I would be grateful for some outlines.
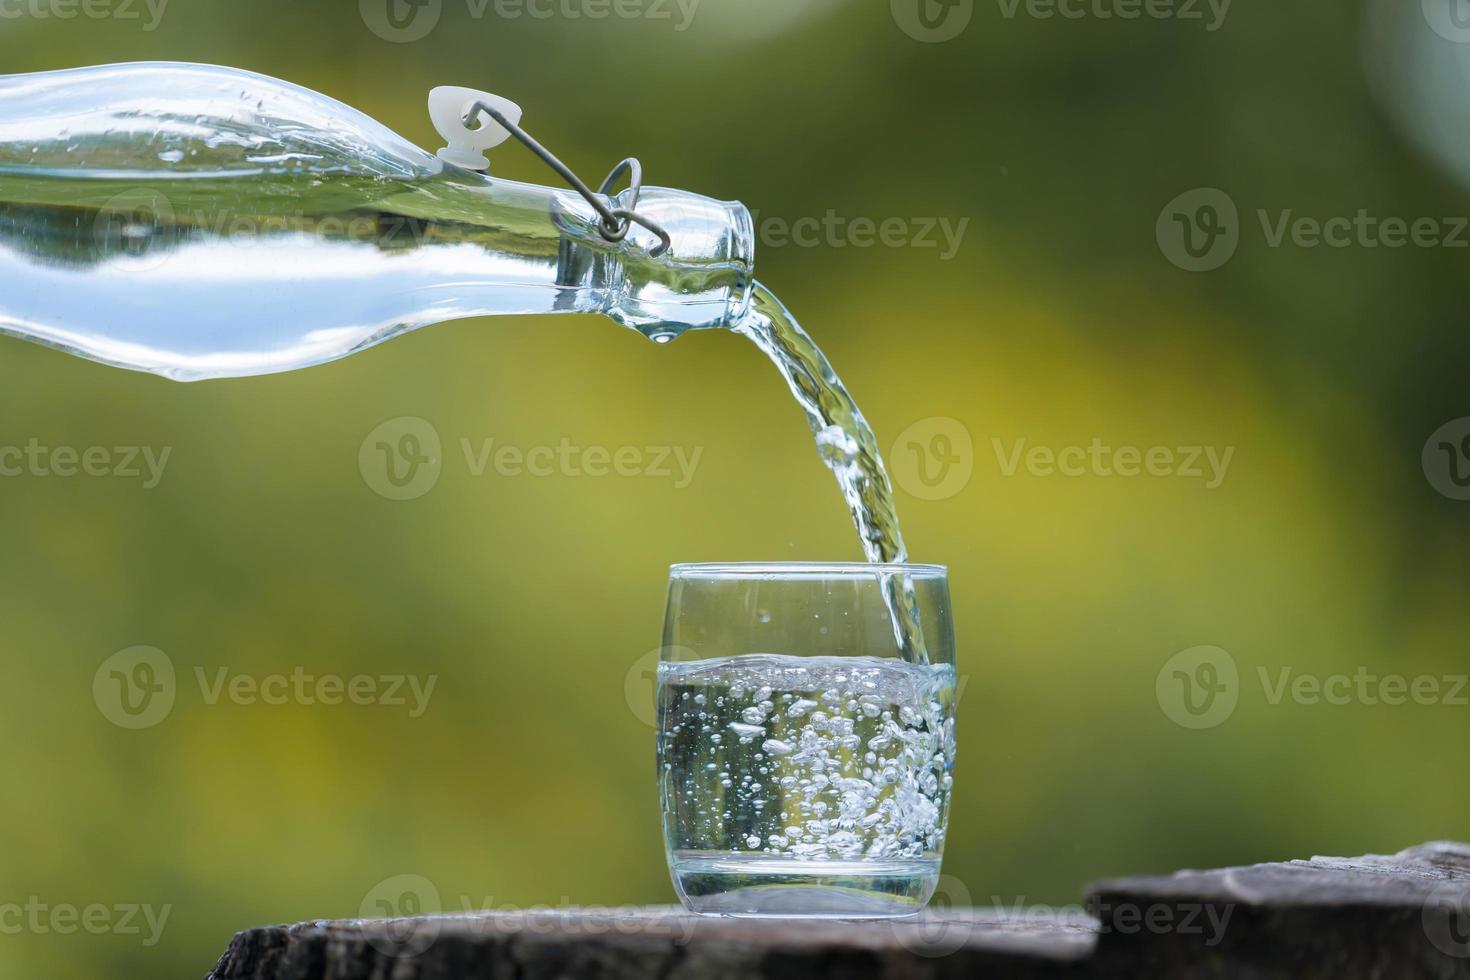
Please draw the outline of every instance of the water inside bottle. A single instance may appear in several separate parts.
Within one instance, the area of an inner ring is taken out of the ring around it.
[[[342,357],[429,323],[482,314],[576,311],[576,294],[556,287],[559,241],[549,226],[509,227],[504,206],[487,221],[484,196],[473,187],[444,176],[406,181],[355,175],[281,172],[247,177],[179,176],[146,180],[0,172],[0,330],[110,364],[186,381],[294,370]],[[514,185],[500,184],[497,193],[514,201]],[[525,208],[545,213],[544,199]]]

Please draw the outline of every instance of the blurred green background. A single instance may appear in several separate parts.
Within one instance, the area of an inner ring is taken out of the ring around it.
[[[1232,6],[1224,20],[1051,18],[980,2],[957,37],[933,44],[902,29],[902,5],[835,0],[704,0],[693,9],[645,0],[643,17],[538,17],[448,0],[427,36],[399,43],[369,29],[382,4],[170,0],[159,16],[60,19],[14,5],[0,24],[0,58],[13,73],[146,58],[224,63],[283,77],[344,100],[433,150],[423,96],[433,84],[481,86],[521,101],[528,129],[591,180],[628,153],[641,156],[650,182],[745,201],[763,221],[757,269],[827,351],[886,446],[916,423],[953,418],[969,440],[969,482],[938,500],[924,500],[906,439],[892,459],[912,558],[950,565],[964,690],[944,900],[985,906],[1074,902],[1097,876],[1386,849],[1470,833],[1462,760],[1470,719],[1464,704],[1272,703],[1260,674],[1449,676],[1465,672],[1470,505],[1438,491],[1420,463],[1430,433],[1469,412],[1464,249],[1271,246],[1257,215],[1448,217],[1470,213],[1450,156],[1429,157],[1436,113],[1403,78],[1423,50],[1459,57],[1410,1],[1364,10],[1326,1]],[[0,685],[0,904],[172,906],[162,936],[0,932],[0,976],[202,976],[237,928],[357,913],[384,879],[409,873],[431,882],[444,908],[668,902],[646,714],[670,561],[861,558],[843,506],[779,377],[746,341],[721,333],[695,333],[664,349],[598,318],[443,323],[338,363],[295,374],[188,386],[115,370],[13,340],[0,341],[0,445],[172,447],[162,481],[21,476],[0,480],[6,684]],[[674,446],[703,451],[694,479],[471,476],[459,446],[491,438],[514,445]],[[194,677],[238,674],[437,675],[431,704],[419,718],[399,706],[207,704]],[[1226,479],[1049,475],[1002,465],[1018,440],[1056,450],[1096,439],[1111,446],[1235,448]],[[374,493],[358,468],[359,445],[378,424],[402,415],[429,419],[445,442],[444,472],[431,493],[400,503]],[[165,720],[136,732],[111,724],[92,697],[93,674],[112,653],[141,643],[163,649],[178,672],[178,700]],[[1183,272],[1155,237],[1166,204],[1197,187],[1221,188],[1239,208],[1239,249],[1220,269]],[[1204,644],[1227,650],[1241,677],[1233,714],[1201,731],[1171,722],[1155,684],[1173,655]],[[811,247],[782,243],[778,224],[833,214],[851,219],[968,222],[959,249],[862,245],[840,232]],[[543,166],[512,145],[493,155],[497,174],[547,184]]]

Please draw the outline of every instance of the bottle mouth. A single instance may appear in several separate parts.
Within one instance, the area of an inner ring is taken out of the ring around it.
[[[750,309],[755,283],[755,259],[756,239],[753,216],[748,208],[739,201],[723,202],[730,213],[735,239],[740,245],[738,262],[746,272],[738,286],[732,287],[727,308],[726,325],[733,327],[745,319]]]
[[[658,256],[651,254],[661,241],[655,234],[635,224],[620,247],[623,277],[622,288],[610,316],[663,344],[691,329],[732,328],[742,321],[751,309],[754,286],[755,235],[752,214],[741,202],[721,201],[686,192],[656,187],[643,187],[638,211],[665,231],[671,240],[669,250]]]

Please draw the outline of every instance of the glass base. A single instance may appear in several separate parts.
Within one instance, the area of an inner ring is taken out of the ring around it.
[[[880,918],[913,915],[922,910],[937,886],[941,863],[937,857],[866,860],[805,860],[769,855],[684,851],[670,856],[670,868],[674,885],[684,906],[694,913],[750,917]]]

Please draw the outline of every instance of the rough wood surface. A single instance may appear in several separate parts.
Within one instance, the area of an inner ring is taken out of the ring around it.
[[[1087,905],[1096,916],[1001,909],[934,910],[914,919],[868,922],[696,918],[674,908],[603,911],[494,912],[384,920],[323,921],[246,930],[235,937],[207,980],[552,980],[556,978],[611,978],[633,980],[882,978],[892,980],[962,977],[1053,978],[1177,978],[1209,980],[1368,980],[1470,980],[1470,845],[1439,843],[1384,856],[1329,858],[1103,882],[1093,888]]]

